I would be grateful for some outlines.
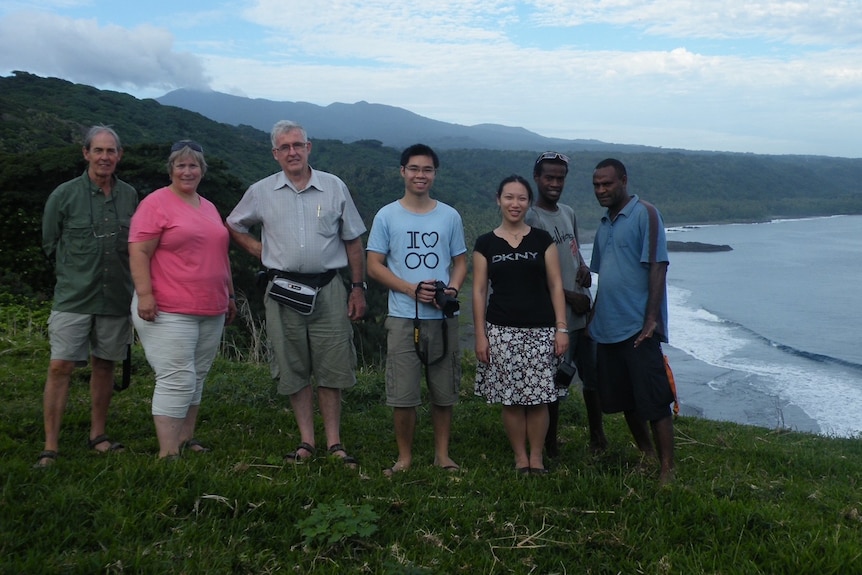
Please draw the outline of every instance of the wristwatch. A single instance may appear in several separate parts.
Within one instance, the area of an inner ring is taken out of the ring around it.
[[[351,285],[351,289],[360,288],[364,291],[368,290],[367,289],[367,283],[363,281],[361,282],[352,282]]]

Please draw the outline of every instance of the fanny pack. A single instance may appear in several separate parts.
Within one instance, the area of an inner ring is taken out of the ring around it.
[[[321,274],[302,274],[270,269],[266,272],[272,281],[269,292],[269,297],[280,304],[286,306],[303,315],[309,315],[313,312],[319,291],[335,277],[336,271],[330,270]]]

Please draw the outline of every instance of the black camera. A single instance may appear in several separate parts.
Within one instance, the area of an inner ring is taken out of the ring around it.
[[[447,294],[443,291],[449,287],[441,281],[436,281],[435,286],[435,302],[440,308],[446,318],[453,318],[460,308],[459,301],[455,298]]]
[[[557,369],[555,376],[555,387],[558,389],[563,389],[569,387],[577,371],[575,366],[566,360],[562,360]]]

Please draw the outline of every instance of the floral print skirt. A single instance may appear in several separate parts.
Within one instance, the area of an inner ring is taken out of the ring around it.
[[[536,405],[554,402],[558,396],[554,381],[555,370],[558,362],[554,354],[554,328],[521,328],[495,325],[487,322],[486,327],[489,342],[490,364],[478,362],[475,385],[475,394],[484,397],[488,403],[500,403],[504,405]]]

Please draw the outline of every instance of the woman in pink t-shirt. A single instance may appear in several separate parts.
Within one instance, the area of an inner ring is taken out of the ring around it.
[[[228,255],[229,234],[215,206],[198,194],[197,188],[207,168],[201,145],[189,140],[182,140],[172,146],[167,166],[171,184],[146,196],[132,218],[129,239],[130,267],[135,290],[131,306],[133,322],[156,378],[152,404],[152,412],[159,444],[159,458],[177,457],[183,448],[198,452],[209,451],[193,436],[204,382],[218,349],[224,324],[231,322],[237,313]]]

